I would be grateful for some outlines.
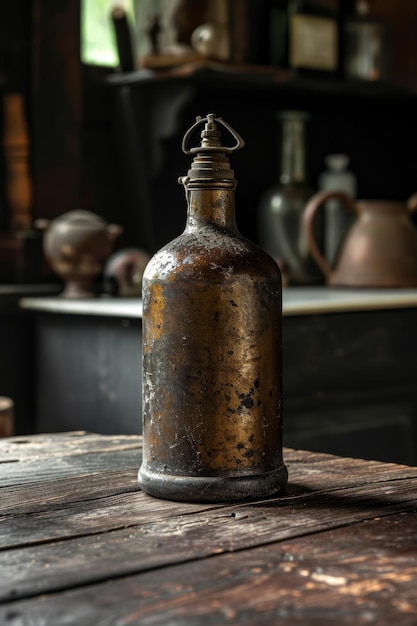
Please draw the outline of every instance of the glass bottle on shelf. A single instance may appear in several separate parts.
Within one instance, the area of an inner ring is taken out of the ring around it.
[[[341,203],[333,199],[326,202],[324,209],[324,254],[331,266],[335,261],[340,244],[355,216],[344,207]],[[356,198],[357,184],[355,175],[347,169],[349,162],[349,157],[344,154],[329,154],[325,159],[326,169],[320,175],[318,181],[318,186],[321,191],[338,191],[346,193],[352,199]]]
[[[328,77],[336,76],[339,65],[339,0],[289,0],[288,7],[288,66],[298,74],[303,76]]]
[[[321,273],[310,255],[302,227],[302,218],[305,205],[315,191],[308,183],[306,177],[306,160],[305,135],[308,113],[301,111],[286,111],[279,114],[282,127],[282,146],[281,171],[279,182],[267,189],[261,198],[258,213],[258,235],[260,244],[279,264],[289,285],[308,285],[322,282]],[[322,221],[318,217],[316,224],[316,236],[318,241],[322,240]]]
[[[390,38],[388,25],[385,21],[372,14],[370,0],[356,0],[355,5],[355,14],[346,20],[344,26],[344,70],[345,78],[369,81],[387,80],[389,78]]]
[[[336,75],[339,65],[339,31],[340,13],[338,0],[272,0],[269,12],[270,31],[269,38],[269,52],[271,64],[291,68],[295,73],[305,76],[327,77]]]

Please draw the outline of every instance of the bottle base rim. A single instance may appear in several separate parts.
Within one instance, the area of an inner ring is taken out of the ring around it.
[[[286,466],[283,462],[280,466],[271,471],[254,474],[235,476],[200,476],[174,475],[150,470],[143,466],[138,471],[138,482],[141,489],[149,495],[164,499],[188,502],[227,502],[265,499],[279,495],[287,484],[288,474]]]

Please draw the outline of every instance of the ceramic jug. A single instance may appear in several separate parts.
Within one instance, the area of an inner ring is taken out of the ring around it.
[[[112,251],[114,239],[123,231],[121,226],[113,224],[108,224],[99,216],[86,210],[75,210],[63,214],[51,221],[44,219],[38,219],[34,224],[39,229],[45,231],[44,240],[44,253],[52,269],[65,283],[65,288],[61,296],[67,298],[79,298],[92,297],[96,295],[93,288],[93,282],[101,271],[104,263]]]
[[[411,212],[417,209],[417,194],[412,195],[407,204],[392,201],[376,200],[362,200],[354,202],[345,194],[340,192],[322,192],[314,195],[306,205],[303,216],[303,227],[308,246],[312,256],[325,276],[327,284],[333,286],[360,287],[417,287],[417,230],[410,218]],[[315,239],[313,225],[320,207],[330,199],[336,199],[357,216],[342,242],[336,257],[335,266],[331,267],[319,248]]]

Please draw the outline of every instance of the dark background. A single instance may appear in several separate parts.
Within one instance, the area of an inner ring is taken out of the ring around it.
[[[308,128],[308,175],[313,186],[324,166],[323,157],[330,152],[345,152],[351,157],[351,169],[358,175],[359,197],[406,200],[417,188],[417,130],[415,121],[417,77],[417,3],[412,0],[374,0],[371,8],[390,23],[393,42],[391,82],[387,85],[346,83],[339,75],[337,80],[303,80],[265,73],[259,64],[268,64],[268,16],[271,0],[247,3],[248,13],[246,55],[247,71],[231,74],[212,67],[155,80],[144,81],[133,74],[119,74],[111,69],[82,65],[80,58],[80,0],[15,0],[0,7],[1,91],[21,91],[25,99],[31,144],[31,171],[34,189],[33,216],[50,218],[75,208],[89,209],[125,227],[125,243],[146,247],[151,252],[180,231],[184,223],[185,202],[176,178],[187,172],[189,160],[181,152],[181,138],[196,116],[212,111],[226,119],[245,139],[246,147],[232,159],[239,183],[237,194],[238,223],[243,233],[256,240],[256,207],[263,189],[277,180],[279,165],[279,131],[276,113],[287,108],[298,108],[311,112]],[[7,202],[1,185],[3,212],[0,225],[4,229],[7,223]],[[339,0],[340,15],[351,11],[352,1]]]

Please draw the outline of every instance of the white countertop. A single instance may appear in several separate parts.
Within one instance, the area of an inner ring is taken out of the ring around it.
[[[340,289],[325,287],[290,287],[283,290],[283,312],[284,316],[324,313],[333,313],[351,311],[378,310],[417,307],[417,289]],[[21,308],[29,310],[52,313],[92,315],[97,315],[117,317],[142,318],[142,303],[140,299],[103,297],[88,299],[74,300],[56,297],[37,297],[23,298],[19,303]]]

